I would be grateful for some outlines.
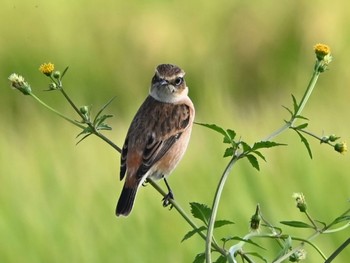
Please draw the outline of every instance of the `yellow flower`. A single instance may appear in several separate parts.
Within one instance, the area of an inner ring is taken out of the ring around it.
[[[48,76],[51,76],[52,72],[53,74],[54,68],[54,63],[53,65],[50,61],[49,63],[44,63],[40,65],[39,70],[40,71],[44,74]]]
[[[322,44],[319,43],[314,46],[314,50],[316,54],[316,56],[319,60],[323,60],[325,56],[326,56],[330,54],[330,47],[328,45]]]
[[[345,142],[341,142],[336,144],[335,143],[334,150],[342,154],[345,154],[347,151],[347,144]]]

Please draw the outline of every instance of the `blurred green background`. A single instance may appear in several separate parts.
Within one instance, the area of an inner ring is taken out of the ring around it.
[[[79,130],[46,110],[30,98],[10,89],[7,77],[14,72],[24,75],[38,96],[67,115],[77,118],[59,93],[45,91],[48,81],[37,69],[42,62],[54,62],[57,69],[71,68],[64,79],[66,90],[78,105],[92,105],[95,111],[112,97],[117,97],[107,111],[116,115],[110,122],[114,130],[105,134],[121,146],[130,121],[145,97],[156,65],[162,63],[178,63],[187,73],[187,83],[197,112],[196,121],[216,124],[235,130],[242,139],[251,143],[263,138],[282,125],[289,115],[280,105],[291,106],[291,93],[300,99],[310,78],[314,62],[313,45],[319,42],[330,44],[334,58],[329,71],[322,75],[312,97],[303,114],[310,119],[309,129],[320,135],[335,133],[349,142],[350,133],[349,112],[350,2],[345,0],[323,1],[240,1],[236,0],[204,1],[143,1],[90,1],[2,0],[0,12],[0,108],[1,112],[0,163],[0,262],[191,262],[196,254],[204,251],[204,242],[198,237],[180,244],[183,235],[191,229],[176,212],[162,208],[160,195],[150,186],[140,189],[132,215],[127,218],[116,218],[113,211],[122,186],[118,179],[120,155],[102,141],[92,137],[77,146],[75,137]],[[266,151],[267,163],[261,162],[261,172],[256,171],[245,161],[240,162],[231,175],[224,190],[218,217],[231,220],[237,223],[216,233],[218,239],[224,236],[245,235],[256,204],[260,203],[264,216],[278,227],[281,220],[307,220],[296,210],[292,192],[303,192],[307,199],[310,213],[318,220],[328,222],[349,207],[348,199],[350,190],[349,155],[340,155],[331,148],[309,139],[315,157],[311,160],[296,134],[287,132],[275,140],[289,145]],[[190,145],[185,157],[169,180],[178,202],[189,212],[189,201],[211,204],[217,182],[228,160],[222,158],[224,147],[221,137],[202,127],[195,125]],[[315,243],[329,256],[349,235],[349,229],[339,233],[318,238]],[[275,242],[258,240],[269,252],[259,250],[271,261],[276,252]],[[313,249],[307,247],[309,263],[322,261]],[[346,248],[334,262],[346,262],[350,257],[350,248]],[[306,237],[312,233],[287,228],[286,233]]]

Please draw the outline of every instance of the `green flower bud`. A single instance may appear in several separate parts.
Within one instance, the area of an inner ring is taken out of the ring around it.
[[[260,207],[258,203],[255,214],[251,217],[250,226],[250,230],[253,231],[258,231],[260,226],[261,219],[260,212]]]
[[[347,151],[347,144],[345,142],[341,142],[336,144],[335,143],[334,150],[342,154],[345,154]]]
[[[56,90],[57,88],[57,84],[53,82],[49,84],[49,90]]]
[[[295,193],[291,196],[296,200],[296,204],[297,208],[301,211],[299,212],[306,212],[307,208],[307,206],[304,195],[301,193]]]
[[[80,112],[85,115],[89,112],[89,107],[87,106],[83,106],[80,108]]]
[[[53,73],[53,77],[56,79],[59,79],[61,75],[60,71],[56,71]]]
[[[329,141],[334,142],[339,139],[341,138],[339,137],[334,134],[333,134],[329,136]]]
[[[306,251],[303,249],[299,249],[290,256],[289,259],[290,262],[298,262],[302,260],[306,259]]]

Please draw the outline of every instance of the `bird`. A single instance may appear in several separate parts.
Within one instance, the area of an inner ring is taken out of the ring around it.
[[[121,153],[120,166],[120,180],[126,179],[117,204],[115,212],[117,216],[128,216],[132,209],[138,189],[142,185],[150,178],[156,180],[164,179],[165,184],[168,190],[168,194],[163,198],[163,206],[168,206],[174,197],[166,178],[175,168],[184,155],[188,145],[195,115],[195,109],[191,100],[188,96],[188,88],[184,79],[185,73],[182,69],[175,65],[171,64],[161,64],[156,67],[154,75],[152,79],[148,95],[136,113],[131,123],[127,133]]]

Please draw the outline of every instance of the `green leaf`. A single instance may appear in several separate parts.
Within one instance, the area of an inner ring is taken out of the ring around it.
[[[182,240],[180,241],[182,242],[190,238],[195,234],[198,234],[196,233],[206,230],[204,229],[208,229],[204,226],[199,227],[198,229],[194,229],[186,233]]]
[[[292,240],[290,236],[286,236],[288,237],[284,240],[283,245],[281,249],[278,253],[276,257],[272,262],[278,261],[276,260],[278,259],[284,255],[289,252],[292,246]]]
[[[304,222],[298,221],[280,221],[280,223],[285,225],[297,228],[312,228],[313,230],[314,226],[311,225]]]
[[[258,151],[253,151],[254,155],[255,154],[265,161],[266,161],[265,157]]]
[[[295,114],[287,107],[282,105],[282,107],[286,109],[291,115],[292,116]]]
[[[111,98],[105,105],[104,104],[97,114],[94,120],[94,124],[96,124],[98,119],[99,119],[99,116],[110,103],[111,105],[111,102],[117,97],[115,97]]]
[[[296,118],[297,118],[305,120],[309,120],[309,119],[301,115],[297,115],[293,117]]]
[[[226,157],[233,156],[235,151],[233,147],[230,147],[226,149],[223,157]]]
[[[112,130],[112,129],[109,125],[102,123],[104,124],[101,124],[97,127],[95,128],[98,130]]]
[[[306,138],[297,130],[295,130],[301,139],[302,143],[304,143],[305,146],[311,159],[313,158],[310,146]]]
[[[226,131],[230,139],[233,141],[236,136],[236,132],[234,130],[228,129]]]
[[[250,154],[246,155],[246,156],[253,167],[259,171],[260,171],[259,164],[256,157],[254,155]]]
[[[265,262],[268,262],[267,259],[258,253],[256,252],[248,252],[244,254],[252,256],[259,258]]]
[[[241,145],[244,152],[248,152],[252,150],[252,149],[246,142],[242,141],[241,140],[240,145]]]
[[[210,208],[207,205],[194,202],[191,202],[190,204],[191,208],[191,212],[194,217],[202,221],[206,225],[207,225],[212,212]]]
[[[198,254],[197,254],[193,262],[194,263],[204,263],[205,261],[205,253],[200,253]]]
[[[224,136],[224,138],[223,142],[225,143],[229,143],[233,144],[236,134],[233,130],[229,129],[226,130],[219,126],[215,124],[208,124],[195,122],[195,124],[203,126],[213,130],[219,133]]]
[[[79,140],[76,144],[77,145],[85,139],[91,135],[92,135],[92,133],[88,133],[90,134],[87,134]]]
[[[236,236],[229,236],[231,237],[222,238],[221,241],[223,241],[225,243],[229,241],[234,240],[242,242],[248,243],[257,247],[262,248],[260,249],[266,250],[266,249],[255,242],[249,239],[244,239],[240,237]]]
[[[334,225],[337,224],[341,223],[345,221],[350,221],[350,215],[345,215],[338,217],[331,223],[329,227]]]
[[[114,116],[109,114],[107,115],[103,115],[96,119],[96,117],[94,121],[94,126],[98,127],[98,126],[104,122],[107,118],[110,118]]]
[[[270,148],[280,146],[285,146],[286,144],[279,143],[271,141],[262,141],[254,143],[253,148],[252,146],[252,150],[256,150],[264,148]]]
[[[214,228],[218,228],[226,225],[234,224],[234,222],[227,220],[216,220],[214,224]]]
[[[297,112],[298,108],[298,104],[296,99],[293,94],[291,94],[293,102],[294,114],[293,115]]]
[[[298,126],[292,128],[294,129],[301,130],[307,127],[308,125],[308,123],[305,123]]]
[[[227,260],[226,256],[220,255],[219,258],[213,263],[226,263],[227,261]]]
[[[68,70],[69,68],[69,66],[67,66],[64,70],[61,75],[61,78],[59,79],[62,79]]]

